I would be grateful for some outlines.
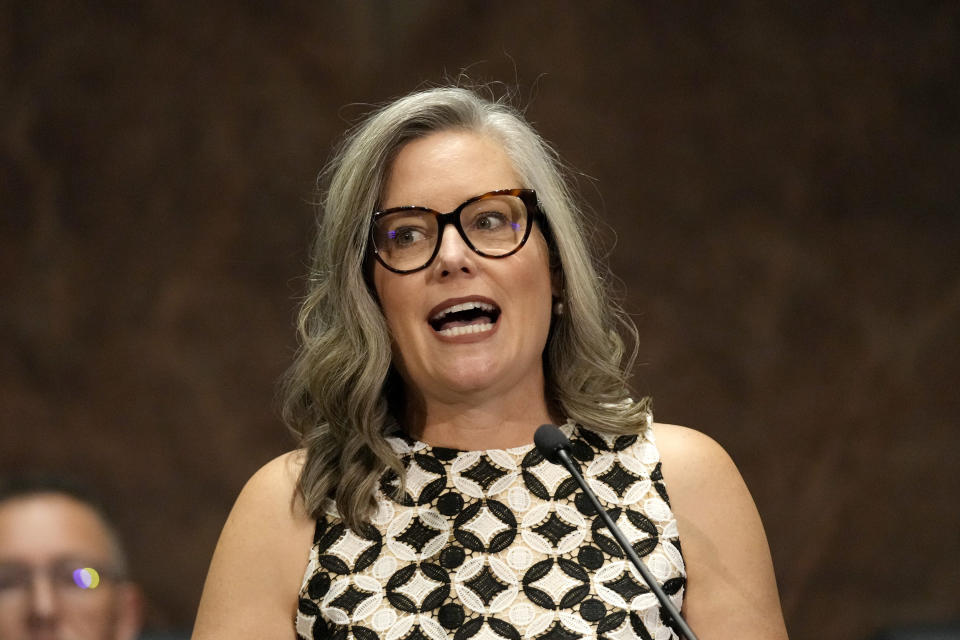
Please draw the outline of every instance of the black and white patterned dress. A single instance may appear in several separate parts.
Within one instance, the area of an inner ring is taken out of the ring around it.
[[[591,638],[668,640],[677,637],[656,599],[633,568],[564,468],[546,461],[532,445],[503,450],[461,451],[430,446],[401,436],[388,439],[407,467],[407,493],[399,503],[382,491],[396,485],[396,476],[389,472],[381,478],[380,508],[368,531],[346,530],[333,508],[319,520],[300,596],[296,627],[298,638],[417,640],[495,640],[529,638],[560,640]],[[609,437],[570,423],[563,426],[587,480],[678,609],[681,605],[686,577],[676,526],[660,471],[659,455],[650,427],[641,435]]]

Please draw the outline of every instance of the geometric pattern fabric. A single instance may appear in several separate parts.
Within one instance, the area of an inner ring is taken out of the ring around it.
[[[564,468],[546,461],[532,445],[503,450],[463,451],[430,446],[402,435],[387,439],[406,467],[406,494],[396,497],[397,478],[388,471],[380,480],[378,514],[364,531],[346,530],[331,503],[319,521],[300,595],[296,626],[299,639],[370,640],[517,640],[524,638],[567,640],[590,638],[665,640],[678,637],[658,602]],[[561,428],[571,441],[571,450],[586,479],[650,571],[679,609],[682,603],[686,575],[675,520],[669,504],[651,426],[638,435],[608,436],[569,422]]]

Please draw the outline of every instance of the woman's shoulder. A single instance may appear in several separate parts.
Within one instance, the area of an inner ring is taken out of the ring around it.
[[[708,435],[688,427],[670,424],[654,423],[651,428],[653,437],[659,451],[663,466],[690,476],[710,476],[716,473],[728,473],[737,471],[732,460],[723,447]]]
[[[304,463],[304,451],[296,450],[281,455],[266,463],[251,476],[239,493],[224,530],[232,529],[252,538],[263,540],[272,538],[289,539],[293,536],[304,539],[312,529],[313,523],[306,511],[301,493],[298,489],[300,472]]]
[[[677,522],[687,570],[687,581],[683,612],[692,628],[709,629],[718,637],[745,637],[786,638],[769,549],[761,520],[749,491],[731,457],[714,439],[696,430],[675,425],[654,424],[653,435],[660,453],[663,477]]]
[[[662,474],[675,512],[679,520],[710,514],[718,514],[724,510],[753,511],[754,507],[752,499],[739,471],[731,457],[721,445],[708,435],[694,429],[677,425],[656,423],[652,427],[653,437],[660,455]]]
[[[689,427],[673,424],[654,422],[651,427],[658,442],[666,442],[668,446],[675,445],[698,446],[711,446],[710,443],[717,444],[714,440],[705,434],[699,431]]]
[[[260,467],[248,480],[241,491],[240,497],[250,502],[254,505],[269,506],[284,502],[284,497],[291,506],[295,506],[298,495],[299,476],[305,461],[305,450],[298,449],[280,455]]]
[[[257,470],[249,479],[241,490],[228,519],[228,525],[233,524],[238,529],[253,537],[261,539],[295,539],[312,540],[312,532],[315,524],[305,509],[303,497],[299,489],[299,479],[305,458],[304,450],[294,450],[272,459]]]
[[[213,556],[202,596],[193,638],[248,637],[273,637],[289,632],[289,622],[295,614],[297,595],[307,563],[315,524],[306,512],[297,486],[304,452],[294,451],[271,460],[254,473],[242,489],[225,524]]]

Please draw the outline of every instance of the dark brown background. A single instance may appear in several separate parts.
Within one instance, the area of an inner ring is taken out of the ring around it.
[[[800,8],[745,1],[694,10],[665,2],[407,2],[197,3],[177,9],[160,0],[100,9],[80,3],[0,2],[2,215],[0,219],[1,469],[54,468],[83,474],[118,507],[137,573],[150,594],[153,626],[190,626],[211,551],[234,496],[253,470],[291,445],[274,409],[275,382],[291,359],[296,298],[301,293],[312,220],[312,182],[341,132],[373,104],[466,69],[471,78],[516,84],[530,118],[578,173],[582,195],[610,228],[602,230],[623,301],[642,330],[636,387],[654,396],[658,419],[699,427],[724,444],[738,462],[766,522],[787,621],[794,638],[862,638],[884,624],[960,617],[960,530],[956,424],[960,313],[960,188],[960,12],[956,3],[806,3]]]

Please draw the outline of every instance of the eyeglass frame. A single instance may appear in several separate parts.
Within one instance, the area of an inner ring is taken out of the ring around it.
[[[0,574],[7,573],[6,578],[15,577],[14,582],[7,584],[0,583],[0,600],[21,596],[30,590],[39,576],[47,579],[58,593],[75,594],[91,592],[99,589],[85,588],[76,583],[76,571],[89,568],[95,568],[101,584],[122,582],[126,580],[124,573],[108,566],[98,566],[95,562],[92,567],[90,562],[62,559],[45,566],[35,566],[28,563],[13,561],[0,563]],[[70,581],[65,580],[67,576],[71,577]]]
[[[546,219],[534,189],[513,188],[496,190],[475,196],[462,203],[451,212],[442,213],[424,206],[416,205],[407,205],[375,211],[372,215],[369,234],[370,246],[375,257],[382,266],[395,273],[406,274],[417,272],[429,267],[438,255],[446,225],[451,224],[456,228],[461,238],[474,253],[483,257],[497,259],[509,257],[517,252],[526,244],[535,221],[542,226]],[[527,224],[522,238],[516,247],[505,254],[491,255],[478,250],[467,236],[460,219],[460,214],[468,206],[480,200],[505,195],[518,197],[523,203],[527,212]],[[403,270],[391,267],[381,255],[375,240],[376,220],[386,215],[403,211],[413,211],[433,214],[437,222],[437,238],[433,251],[424,264],[416,268]]]

